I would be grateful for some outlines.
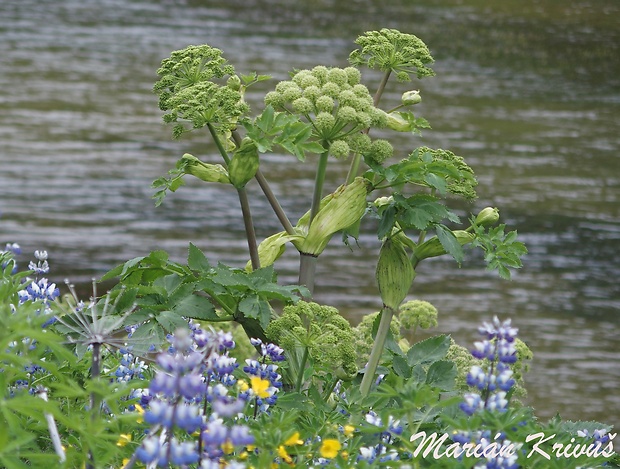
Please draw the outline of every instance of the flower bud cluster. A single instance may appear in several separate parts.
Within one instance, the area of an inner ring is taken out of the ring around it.
[[[164,116],[164,122],[171,123],[180,120],[190,122],[195,130],[210,123],[220,127],[222,131],[228,130],[236,125],[237,118],[248,111],[248,106],[243,99],[243,88],[235,86],[234,69],[222,56],[222,51],[207,45],[189,46],[185,49],[172,52],[171,56],[163,61],[157,72],[161,79],[154,85],[153,91],[159,95],[160,110],[168,112]],[[173,128],[173,137],[177,138],[183,133],[192,129],[186,129],[181,123]],[[228,85],[219,85],[211,80],[227,76],[231,77]]]
[[[468,415],[472,415],[480,410],[501,411],[506,410],[508,403],[507,395],[516,383],[509,365],[515,363],[517,359],[517,354],[514,342],[517,335],[518,329],[511,327],[511,319],[501,322],[495,316],[491,323],[485,323],[479,329],[480,334],[485,335],[485,340],[475,342],[472,355],[483,363],[473,366],[467,376],[467,385],[477,388],[478,392],[467,393],[464,397],[464,402],[459,406]]]
[[[421,78],[434,75],[433,70],[426,65],[433,63],[433,59],[426,44],[416,36],[403,33],[397,30],[384,28],[379,31],[370,31],[359,37],[355,42],[362,48],[354,50],[350,55],[349,62],[357,66],[364,65],[386,72],[395,72],[399,81],[411,81],[410,75],[416,72],[417,78]]]
[[[372,142],[368,135],[360,136],[360,132],[370,127],[387,127],[387,114],[374,106],[372,97],[366,86],[360,83],[361,74],[356,67],[330,68],[318,65],[311,70],[302,70],[295,73],[291,80],[279,82],[274,91],[269,92],[265,97],[265,103],[272,106],[277,110],[283,110],[302,115],[311,122],[319,139],[328,143],[330,154],[337,158],[346,158],[351,152],[376,155],[381,161],[392,155],[392,148],[387,141],[377,140],[376,148],[371,148]]]

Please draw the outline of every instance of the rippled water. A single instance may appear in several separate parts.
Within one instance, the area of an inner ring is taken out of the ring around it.
[[[437,77],[417,83],[425,99],[418,110],[435,128],[416,141],[401,141],[405,152],[422,144],[450,149],[467,158],[478,174],[480,198],[470,210],[496,204],[511,227],[516,227],[530,251],[523,270],[507,283],[484,271],[480,258],[473,256],[461,270],[446,259],[422,264],[412,295],[433,302],[440,311],[440,331],[451,332],[465,345],[475,340],[474,325],[494,314],[511,317],[536,355],[529,378],[530,401],[543,418],[560,411],[564,417],[620,423],[619,273],[620,229],[620,133],[620,5],[614,0],[567,1],[419,1],[412,7],[408,1],[237,1],[3,0],[0,4],[0,196],[0,242],[17,241],[28,251],[45,247],[50,253],[55,276],[83,283],[123,261],[159,248],[169,250],[174,259],[182,260],[190,240],[214,258],[238,265],[245,263],[246,253],[236,194],[229,189],[191,182],[156,209],[151,200],[150,181],[166,172],[185,151],[218,162],[206,133],[172,143],[151,90],[159,62],[173,50],[204,42],[221,48],[240,72],[270,73],[283,80],[291,69],[323,64],[343,66],[358,34],[373,28],[394,27],[420,36],[435,55]],[[374,257],[379,242],[369,233],[353,253],[334,241],[319,263],[317,299],[339,306],[354,320],[379,306],[374,283]],[[263,168],[293,221],[307,208],[313,168],[283,154],[263,159]],[[280,227],[254,185],[249,185],[258,236],[268,236]],[[294,282],[298,260],[291,250],[280,263],[283,281]],[[259,85],[247,97],[257,110],[262,93],[274,86],[274,81]],[[333,165],[328,176],[330,189],[340,183],[344,166]],[[392,85],[385,99],[396,101],[401,90]]]

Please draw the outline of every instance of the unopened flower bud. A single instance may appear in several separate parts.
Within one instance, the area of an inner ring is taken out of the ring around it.
[[[421,98],[419,90],[414,90],[403,93],[401,100],[401,101],[404,106],[408,106],[417,104],[421,102]]]
[[[492,207],[487,207],[481,210],[475,219],[475,224],[481,226],[491,226],[495,224],[499,221],[499,209]]]
[[[364,178],[357,177],[351,184],[341,186],[333,193],[324,198],[326,201],[325,205],[321,204],[320,209],[310,224],[306,237],[298,248],[302,253],[317,256],[323,251],[334,233],[350,227],[362,217],[366,209],[367,184]],[[298,222],[298,228],[303,228],[302,220],[305,216]]]
[[[241,88],[241,79],[236,75],[231,75],[227,81],[227,86],[232,89],[238,92]]]
[[[259,159],[257,146],[250,138],[245,137],[240,146],[235,153],[231,161],[228,169],[230,181],[236,188],[241,189],[255,176],[259,166]]]
[[[393,130],[400,132],[408,132],[413,129],[413,125],[408,121],[398,112],[395,112],[387,114],[387,127]]]
[[[376,279],[383,304],[387,307],[394,311],[398,309],[400,305],[405,298],[411,286],[416,274],[403,244],[397,238],[388,238],[383,243],[380,250],[376,271]]]
[[[185,172],[193,176],[206,182],[215,182],[227,184],[230,183],[227,170],[222,165],[205,163],[194,156],[190,154],[184,154],[182,160],[185,164]]]

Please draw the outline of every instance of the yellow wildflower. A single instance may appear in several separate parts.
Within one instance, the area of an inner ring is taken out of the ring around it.
[[[354,432],[355,431],[355,427],[351,425],[345,425],[344,428],[344,435],[347,437],[351,436]]]
[[[249,388],[249,386],[246,380],[240,379],[237,382],[237,387],[240,392],[244,392],[248,390]]]
[[[271,394],[267,391],[270,386],[270,381],[266,380],[259,377],[251,377],[251,383],[252,389],[256,395],[260,398],[268,398]]]
[[[292,458],[287,452],[284,446],[280,445],[278,448],[278,454],[282,460],[289,464],[293,464],[293,460]]]
[[[300,439],[300,435],[299,432],[296,432],[284,442],[284,446],[286,446],[303,445],[304,441]]]
[[[145,412],[144,409],[141,405],[137,404],[135,404],[135,408],[139,415],[137,419],[137,423],[143,423],[143,416]]]
[[[225,454],[231,454],[234,450],[234,446],[231,441],[227,439],[221,446],[222,450],[224,453]]]
[[[132,439],[132,435],[130,434],[120,434],[119,438],[116,444],[117,446],[122,447],[126,446]]]
[[[325,439],[322,443],[320,450],[320,455],[325,458],[331,459],[336,457],[338,453],[341,448],[340,442],[336,439]]]

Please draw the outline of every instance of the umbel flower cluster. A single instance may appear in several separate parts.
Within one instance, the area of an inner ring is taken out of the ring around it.
[[[317,66],[310,70],[301,70],[292,75],[292,80],[279,82],[274,90],[265,95],[265,103],[280,111],[286,111],[303,116],[312,124],[317,136],[329,149],[329,154],[337,158],[345,158],[352,152],[369,156],[380,163],[392,156],[393,148],[387,140],[378,139],[372,140],[364,130],[373,127],[383,128],[388,126],[388,114],[373,105],[373,99],[367,87],[360,83],[361,75],[359,70],[353,67],[339,68],[330,68],[323,66]]]
[[[171,56],[163,61],[157,72],[161,79],[154,85],[154,92],[158,94],[160,109],[167,112],[164,116],[164,122],[171,123],[185,121],[191,123],[193,129],[201,128],[209,124],[217,126],[222,133],[235,127],[238,117],[247,112],[248,108],[238,87],[217,84],[212,80],[235,75],[234,67],[223,58],[221,50],[205,45],[190,46],[182,50],[172,52]],[[188,130],[179,122],[173,129],[173,136],[177,138]]]

